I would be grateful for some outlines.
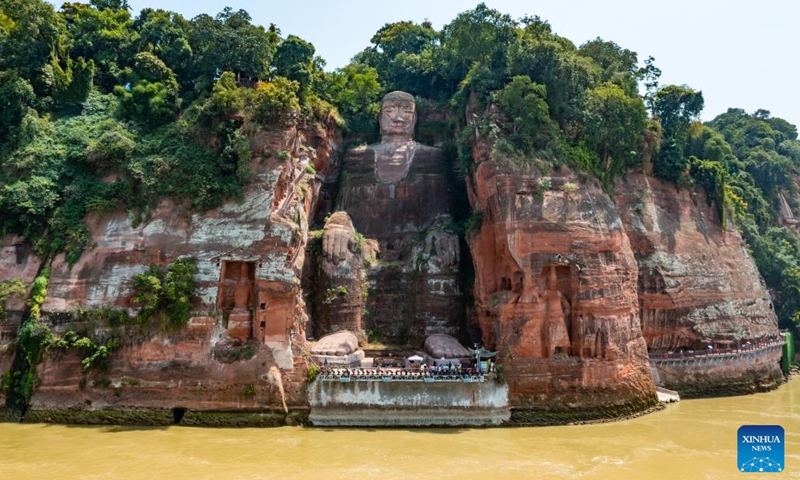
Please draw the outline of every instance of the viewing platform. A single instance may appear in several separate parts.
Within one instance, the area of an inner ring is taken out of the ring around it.
[[[782,338],[768,340],[763,342],[749,343],[732,348],[721,349],[712,347],[704,349],[694,350],[689,349],[675,350],[658,350],[649,352],[649,357],[651,365],[657,365],[675,363],[703,361],[701,362],[718,361],[722,361],[740,358],[750,358],[765,353],[781,350],[786,341]]]
[[[498,425],[509,420],[508,389],[506,383],[499,383],[495,374],[445,373],[420,372],[402,369],[348,369],[330,368],[320,374],[308,387],[309,399],[311,408],[310,419],[315,426],[382,426],[386,427],[411,426],[484,426]]]
[[[664,387],[678,392],[682,398],[694,398],[711,396],[741,395],[771,390],[784,382],[784,375],[781,369],[781,361],[785,342],[783,338],[778,338],[720,349],[713,346],[700,351],[684,350],[673,350],[650,352],[649,362],[652,376],[657,387]]]
[[[424,383],[447,382],[477,383],[496,379],[495,374],[469,371],[455,372],[422,372],[418,370],[362,368],[351,369],[347,368],[324,368],[316,378],[323,382],[327,381],[344,383],[354,381],[367,382],[371,381],[390,382],[420,382]]]

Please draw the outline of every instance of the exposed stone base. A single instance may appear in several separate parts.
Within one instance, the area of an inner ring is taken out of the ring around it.
[[[780,368],[781,349],[779,345],[756,351],[737,354],[713,356],[690,359],[651,359],[651,370],[656,384],[677,391],[683,399],[744,395],[770,391],[784,383],[785,379]]]
[[[309,419],[313,426],[336,427],[454,427],[499,426],[510,420],[511,413],[509,408],[485,409],[433,408],[407,409],[393,409],[345,408],[337,409],[326,408],[322,409],[312,409]]]
[[[650,413],[663,410],[667,405],[656,400],[654,402],[644,401],[593,409],[555,410],[513,409],[507,426],[548,426],[601,423],[635,418]]]
[[[682,398],[687,399],[707,398],[733,396],[746,395],[771,391],[776,389],[785,382],[783,375],[777,374],[772,376],[759,378],[753,377],[747,377],[732,381],[722,381],[718,382],[708,381],[701,381],[679,385],[674,385],[675,389],[679,391]]]
[[[280,411],[191,411],[179,412],[168,410],[29,410],[24,419],[24,423],[47,423],[87,425],[167,426],[172,425],[210,427],[272,427],[302,425],[308,424],[308,410],[298,409],[286,414]],[[9,417],[6,421],[12,421]]]

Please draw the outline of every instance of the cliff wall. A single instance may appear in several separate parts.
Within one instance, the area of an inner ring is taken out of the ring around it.
[[[643,334],[650,350],[705,349],[709,346],[722,349],[777,336],[777,322],[767,290],[738,232],[732,226],[724,227],[717,208],[709,206],[703,190],[680,189],[639,173],[632,173],[617,183],[615,199],[628,237],[639,266],[638,284]]]
[[[646,346],[640,328],[636,281],[638,268],[613,201],[598,188],[588,184],[566,195],[562,187],[572,176],[565,168],[560,177],[550,177],[550,189],[542,189],[541,176],[535,168],[503,168],[493,161],[479,162],[472,180],[471,202],[483,214],[480,229],[468,239],[476,270],[474,314],[486,345],[499,351],[498,357],[509,385],[510,404],[518,410],[591,410],[613,405],[623,408],[643,409],[655,403],[655,390],[648,367]]]
[[[466,239],[475,273],[474,286],[465,281],[464,259],[449,217],[458,203],[452,166],[440,151],[422,146],[408,177],[396,185],[376,182],[372,160],[362,148],[343,157],[339,203],[353,219],[346,238],[359,255],[337,268],[363,268],[352,280],[341,292],[358,293],[358,302],[338,306],[340,291],[333,288],[330,302],[315,282],[301,282],[301,271],[325,266],[326,257],[307,261],[308,227],[326,174],[340,174],[329,169],[334,133],[290,127],[283,131],[264,131],[250,138],[255,178],[239,200],[200,215],[165,199],[138,225],[124,211],[87,218],[95,246],[70,268],[62,255],[54,259],[42,318],[57,334],[73,330],[101,339],[120,338],[122,346],[110,356],[108,369],[85,369],[77,352],[54,349],[36,370],[41,381],[32,400],[32,418],[44,418],[52,411],[180,410],[199,411],[283,411],[283,405],[308,409],[305,296],[344,315],[333,327],[320,318],[317,328],[335,330],[353,313],[370,313],[348,328],[370,330],[389,338],[421,339],[431,333],[477,332],[487,348],[497,350],[498,373],[507,381],[512,423],[528,423],[581,420],[635,413],[656,404],[649,357],[662,351],[725,350],[774,338],[778,327],[766,289],[737,231],[724,227],[717,209],[707,203],[703,192],[669,185],[640,173],[629,173],[609,194],[592,181],[563,166],[553,169],[541,162],[523,164],[497,155],[488,139],[480,138],[472,145],[475,167],[465,180],[472,214]],[[135,314],[133,276],[188,256],[197,258],[198,297],[188,326],[178,332],[114,325],[95,313],[106,307]],[[769,388],[780,382],[768,360],[759,363],[727,362],[723,370],[704,362],[674,368],[665,384],[684,393],[736,393]],[[42,266],[30,245],[9,236],[1,243],[0,278],[18,277],[30,284]],[[0,329],[0,372],[8,372],[25,302],[13,298]],[[466,290],[475,297],[465,320]],[[331,413],[334,422],[344,422],[341,411]],[[375,255],[368,263],[360,256],[363,250]]]
[[[613,195],[562,165],[554,168],[537,159],[510,158],[494,148],[495,137],[476,133],[471,146],[474,168],[467,181],[474,231],[466,233],[475,270],[474,305],[470,320],[479,327],[485,346],[499,350],[498,360],[509,383],[509,398],[517,419],[525,423],[539,414],[582,412],[580,418],[595,408],[599,417],[608,407],[639,410],[653,403],[654,386],[648,364],[648,352],[730,348],[777,338],[777,322],[766,288],[738,233],[720,219],[717,207],[709,205],[702,190],[666,184],[641,173],[632,172],[614,186]],[[725,387],[729,384],[776,385],[773,369],[733,363],[723,376],[693,374],[670,382],[670,388],[720,392],[750,391]],[[467,110],[468,121],[498,113],[475,115],[476,105]]]
[[[118,338],[122,346],[109,356],[109,368],[84,370],[76,351],[54,349],[37,370],[41,381],[32,400],[31,410],[95,409],[162,409],[175,407],[202,410],[282,409],[283,401],[293,406],[305,406],[305,310],[300,284],[309,221],[322,178],[310,172],[309,165],[325,173],[332,148],[334,132],[290,126],[281,131],[262,131],[251,138],[254,178],[240,199],[200,215],[168,200],[162,200],[148,218],[135,226],[125,211],[87,219],[95,246],[71,268],[61,255],[53,259],[48,293],[42,308],[42,321],[58,334],[71,330],[97,338]],[[86,314],[110,307],[134,315],[138,308],[133,299],[132,278],[154,264],[161,267],[186,256],[197,258],[197,297],[188,326],[177,332],[149,330],[129,325],[111,325],[102,316]],[[20,277],[30,283],[41,262],[26,245],[12,239],[4,239],[0,278]],[[13,325],[4,329],[3,340],[7,345],[14,338]],[[19,318],[20,305],[16,305],[8,322]]]

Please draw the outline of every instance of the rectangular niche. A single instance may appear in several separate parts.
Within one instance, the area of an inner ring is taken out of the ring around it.
[[[218,297],[218,305],[223,311],[246,310],[253,311],[255,306],[255,276],[256,262],[252,261],[223,260],[220,276],[220,285]]]

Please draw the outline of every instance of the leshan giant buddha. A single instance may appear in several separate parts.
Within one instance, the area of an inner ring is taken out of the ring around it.
[[[380,337],[404,340],[420,339],[434,333],[459,334],[464,323],[464,302],[460,284],[460,253],[458,237],[453,231],[454,222],[450,214],[453,204],[452,191],[448,179],[450,165],[440,149],[419,144],[412,139],[417,115],[414,98],[408,93],[397,91],[386,94],[382,102],[380,116],[381,143],[353,149],[347,153],[342,163],[337,208],[349,214],[354,230],[375,242],[367,242],[376,248],[377,261],[366,268],[366,286],[368,293],[362,329],[375,331]],[[331,248],[366,248],[354,242],[324,242],[320,263],[343,257],[342,252],[330,252]]]

